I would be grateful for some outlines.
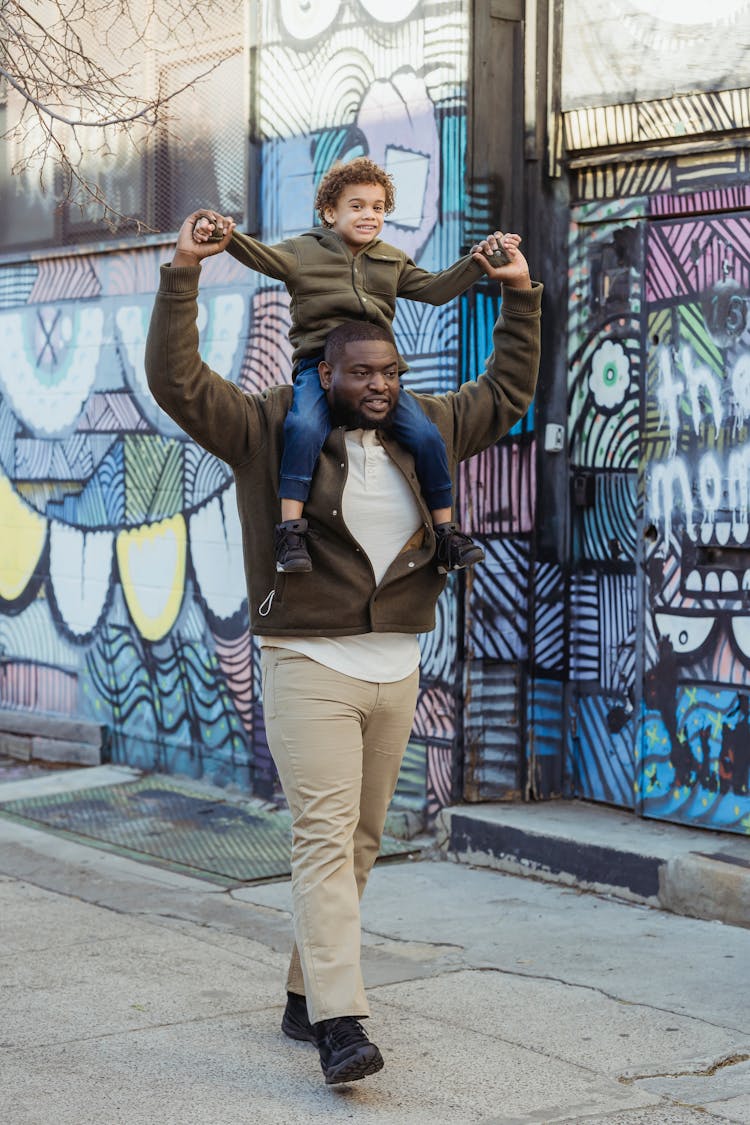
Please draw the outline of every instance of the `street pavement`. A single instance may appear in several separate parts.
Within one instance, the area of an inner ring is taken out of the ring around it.
[[[227,888],[72,841],[0,817],[0,1121],[5,1125],[289,1125],[356,1121],[370,1125],[521,1125],[584,1122],[588,1125],[708,1125],[712,1122],[750,1122],[750,1014],[747,1001],[750,933],[739,927],[671,914],[648,906],[434,858],[377,865],[363,903],[363,962],[373,1012],[366,1029],[384,1052],[385,1070],[359,1083],[327,1089],[314,1047],[285,1040],[279,1029],[290,935],[289,881]],[[25,783],[54,788],[49,773]]]

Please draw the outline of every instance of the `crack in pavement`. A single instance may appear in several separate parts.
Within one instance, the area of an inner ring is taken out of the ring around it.
[[[161,1030],[166,1028],[186,1026],[228,1018],[243,1017],[271,1009],[284,1007],[282,1003],[268,1003],[257,1007],[247,1008],[157,1023],[141,1025],[130,1028],[125,1027],[115,1030],[94,1035],[80,1036],[46,1042],[35,1042],[22,1047],[0,1042],[0,1046],[5,1052],[18,1054],[30,1051],[51,1049],[81,1043],[97,1041],[124,1035]]]
[[[643,1008],[649,1011],[660,1012],[700,1023],[718,1030],[734,1032],[745,1037],[748,1033],[746,1029],[738,1028],[725,1024],[718,1024],[703,1017],[645,1002],[626,999],[609,992],[602,987],[581,982],[572,981],[546,974],[536,974],[494,966],[468,964],[463,966],[443,969],[439,975],[446,975],[464,972],[489,972],[516,977],[557,983],[570,988],[578,988],[595,992],[612,1001],[629,1006]],[[370,986],[376,988],[388,987],[388,985]]]
[[[649,1072],[641,1074],[623,1076],[619,1080],[626,1084],[631,1084],[640,1080],[659,1078],[704,1077],[711,1077],[719,1071],[731,1066],[737,1065],[750,1060],[750,1053],[735,1053],[723,1057],[706,1067],[675,1072]]]
[[[439,948],[458,951],[465,952],[465,947],[451,942],[431,941],[431,940],[394,937],[389,934],[362,927],[362,934],[370,936],[377,937],[394,944],[401,944],[407,946],[424,946],[434,948]]]

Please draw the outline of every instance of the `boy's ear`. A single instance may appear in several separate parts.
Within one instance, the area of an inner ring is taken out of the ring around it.
[[[331,385],[332,367],[324,359],[319,362],[318,368],[319,378],[321,387],[326,391],[330,390]]]

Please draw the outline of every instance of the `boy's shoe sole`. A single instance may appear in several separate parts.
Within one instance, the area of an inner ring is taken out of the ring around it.
[[[373,1043],[358,1049],[356,1054],[327,1069],[323,1067],[325,1078],[325,1083],[329,1085],[346,1083],[362,1079],[380,1071],[384,1065],[384,1061],[378,1048]]]
[[[298,559],[284,563],[276,562],[276,571],[280,573],[307,573],[312,571],[312,562],[308,559]]]
[[[466,551],[464,559],[450,567],[440,564],[437,567],[438,573],[445,574],[469,568],[484,560],[485,556],[483,549],[477,546],[472,550]]]

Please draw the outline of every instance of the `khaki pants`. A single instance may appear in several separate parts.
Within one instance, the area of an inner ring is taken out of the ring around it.
[[[378,852],[385,819],[412,726],[419,682],[419,671],[396,683],[372,683],[340,674],[300,654],[281,648],[261,649],[264,714],[269,745],[293,818],[291,866],[295,940],[287,983],[287,990],[305,995],[311,1022],[343,1015],[362,1017],[370,1015],[360,968],[360,926],[359,901]]]

